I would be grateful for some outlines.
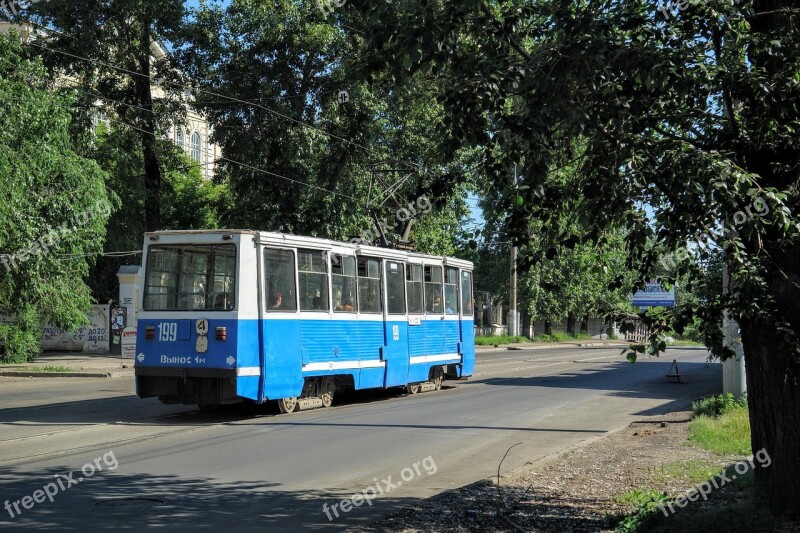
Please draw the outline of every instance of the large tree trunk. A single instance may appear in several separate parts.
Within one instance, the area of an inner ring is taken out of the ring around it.
[[[552,325],[551,321],[547,320],[544,323],[544,334],[547,335],[552,335]]]
[[[751,323],[745,323],[741,325],[744,348],[750,413],[752,449],[755,455],[755,479],[758,496],[775,512],[800,515],[800,421],[800,362],[791,347],[781,346],[775,340],[774,325]],[[772,463],[761,467],[769,462],[758,459],[766,456],[758,453],[763,449]]]
[[[150,232],[160,230],[160,190],[162,178],[157,151],[156,126],[156,118],[153,112],[153,106],[150,76],[151,72],[150,49],[150,20],[142,20],[140,27],[141,35],[141,43],[138,50],[137,64],[140,75],[133,76],[139,106],[145,111],[141,114],[140,121],[143,131],[139,132],[142,146],[145,172],[145,207],[146,229]]]
[[[590,334],[589,333],[588,326],[590,316],[588,314],[584,316],[580,326],[580,333],[586,335]]]

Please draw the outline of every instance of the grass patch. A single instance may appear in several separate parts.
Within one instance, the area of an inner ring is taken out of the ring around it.
[[[40,367],[29,367],[24,369],[23,371],[30,372],[45,372],[62,373],[66,373],[75,372],[76,370],[72,368],[61,366],[49,365],[45,365]]]
[[[714,463],[703,460],[686,460],[668,463],[660,466],[653,474],[651,480],[657,484],[663,484],[669,481],[678,479],[683,480],[690,484],[697,484],[708,480],[717,473],[721,471],[721,467]]]
[[[624,493],[613,497],[612,500],[621,504],[634,507],[634,512],[624,517],[616,528],[617,533],[630,533],[647,530],[648,526],[656,519],[659,513],[662,513],[660,506],[668,499],[668,495],[664,492],[648,489],[631,489]]]
[[[491,346],[524,342],[530,342],[530,340],[523,336],[507,336],[479,336],[475,338],[475,344],[482,346]]]
[[[690,432],[689,441],[700,447],[718,454],[728,454],[747,455],[751,454],[750,427],[749,413],[747,408],[740,406],[729,410],[718,416],[714,417],[703,415],[696,417],[690,424]]]

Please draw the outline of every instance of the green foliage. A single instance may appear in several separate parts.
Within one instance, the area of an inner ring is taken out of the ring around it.
[[[481,346],[488,346],[529,342],[531,340],[523,336],[510,336],[506,335],[504,336],[479,336],[475,338],[475,344]]]
[[[423,78],[391,91],[383,91],[362,80],[358,73],[364,40],[342,27],[330,26],[316,3],[280,0],[265,8],[246,0],[234,0],[226,5],[202,4],[178,35],[173,36],[180,68],[198,83],[198,87],[255,104],[216,101],[212,98],[199,98],[195,105],[214,124],[215,138],[229,161],[222,161],[219,169],[230,192],[230,209],[223,214],[223,225],[294,233],[348,240],[374,228],[366,200],[385,188],[378,183],[370,190],[370,168],[382,161],[393,161],[379,169],[397,168],[395,161],[408,161],[419,169],[398,191],[403,203],[416,202],[423,194],[433,202],[433,210],[417,219],[410,234],[419,251],[443,254],[456,252],[459,221],[468,213],[462,202],[470,183],[440,178],[449,174],[463,176],[463,157],[446,158],[442,147],[451,137],[435,135],[430,126],[443,120],[443,107],[436,99],[436,86]],[[389,240],[398,239],[397,206],[391,201],[376,213],[389,227]],[[350,102],[338,103],[339,90],[348,90]],[[381,175],[390,182],[401,178],[399,173]],[[347,27],[356,27],[361,23],[351,20]]]
[[[647,531],[647,527],[651,524],[661,511],[661,506],[669,499],[666,493],[650,489],[631,489],[625,493],[614,498],[615,502],[634,507],[634,512],[625,517],[617,527],[616,533],[633,533],[643,531]]]
[[[728,393],[709,397],[692,403],[692,409],[695,416],[702,415],[712,417],[718,416],[737,409],[747,408],[747,397],[736,398],[732,393]]]
[[[752,453],[749,411],[746,406],[732,406],[718,416],[712,417],[704,415],[697,416],[690,424],[690,435],[689,440],[696,445],[719,454],[733,454],[746,455]]]
[[[88,154],[102,167],[109,170],[107,186],[119,201],[118,209],[109,221],[105,252],[118,252],[142,249],[142,235],[146,230],[145,204],[146,196],[144,160],[139,146],[140,142],[135,132],[111,118],[110,127],[98,129],[94,144]],[[226,187],[203,177],[195,163],[180,149],[169,140],[162,140],[157,143],[164,178],[161,195],[161,222],[164,229],[213,229],[219,227],[220,212],[227,209]],[[92,270],[91,283],[95,299],[104,302],[118,297],[118,282],[116,274],[121,265],[138,264],[142,258],[130,256],[121,258],[101,257]]]
[[[49,90],[46,72],[40,61],[27,58],[19,43],[19,35],[0,35],[0,228],[0,250],[11,265],[0,268],[0,313],[16,317],[14,322],[0,326],[0,340],[5,346],[4,362],[32,360],[39,352],[40,324],[50,322],[61,329],[71,329],[85,324],[91,300],[90,292],[84,280],[89,273],[90,257],[102,249],[106,223],[111,205],[104,184],[105,174],[96,163],[77,155],[69,134],[71,119],[69,101]]]

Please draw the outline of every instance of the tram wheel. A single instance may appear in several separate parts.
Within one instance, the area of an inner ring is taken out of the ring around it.
[[[333,400],[333,391],[325,391],[327,392],[323,392],[320,398],[322,401],[323,407],[327,408],[332,406]]]
[[[420,385],[417,383],[413,384],[408,384],[406,387],[408,393],[412,395],[416,394],[418,393],[420,389]]]
[[[294,412],[297,408],[298,402],[296,397],[289,398],[283,398],[278,400],[278,406],[281,413],[286,414]]]
[[[435,387],[436,392],[437,391],[441,390],[443,381],[442,375],[438,376],[432,381]]]

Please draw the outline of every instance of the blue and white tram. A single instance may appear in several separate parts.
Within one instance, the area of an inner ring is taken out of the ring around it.
[[[238,230],[203,231],[164,231],[145,234],[142,310],[138,314],[137,356],[134,364],[139,397],[158,397],[163,402],[210,406],[249,400],[260,403],[276,399],[282,412],[329,406],[337,390],[405,387],[412,393],[440,388],[443,380],[472,376],[475,360],[472,282],[472,264],[468,261],[286,234]]]

